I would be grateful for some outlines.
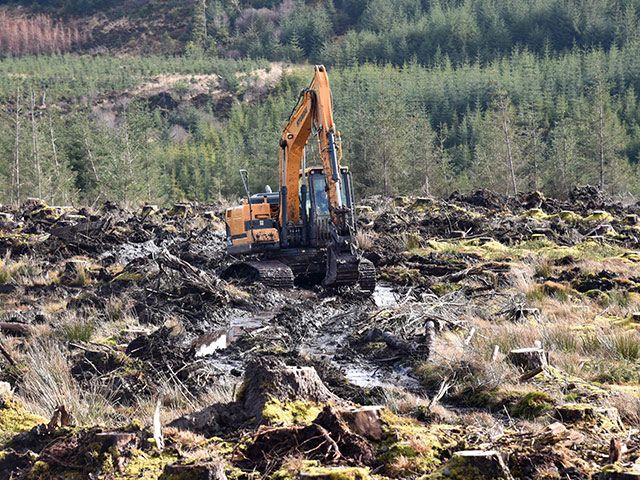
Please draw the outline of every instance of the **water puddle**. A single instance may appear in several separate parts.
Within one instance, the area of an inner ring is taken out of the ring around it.
[[[160,252],[162,248],[156,244],[153,240],[149,240],[142,243],[129,243],[121,245],[109,251],[105,252],[99,256],[99,259],[114,258],[119,263],[125,265],[132,261],[137,259],[154,255]]]
[[[376,285],[376,287],[372,295],[372,298],[378,308],[384,308],[391,307],[397,305],[398,301],[398,295],[394,292],[390,286],[382,284]]]
[[[267,312],[262,313],[234,316],[230,321],[227,333],[227,339],[229,344],[234,342],[244,333],[253,331],[258,329],[265,325],[272,317],[274,313]]]
[[[375,369],[375,368],[362,365],[349,364],[347,365],[342,365],[341,368],[348,380],[353,384],[360,387],[365,388],[379,387],[384,388],[403,388],[412,391],[420,391],[421,387],[418,381],[402,370]]]
[[[195,348],[195,357],[201,357],[210,355],[219,350],[225,349],[231,344],[238,340],[240,336],[247,332],[255,331],[263,326],[272,317],[272,313],[266,312],[261,314],[250,314],[233,316],[230,321],[228,328],[215,331],[201,336],[192,343],[192,347]]]

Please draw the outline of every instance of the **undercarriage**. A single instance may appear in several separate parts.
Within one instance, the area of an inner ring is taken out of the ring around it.
[[[223,272],[222,277],[226,279],[239,279],[249,282],[258,282],[268,286],[283,288],[290,288],[294,286],[309,286],[322,284],[326,287],[359,286],[361,290],[371,292],[375,289],[376,279],[375,266],[368,260],[349,253],[337,254],[336,262],[330,262],[335,265],[335,272],[328,276],[327,257],[326,250],[320,251],[316,249],[284,249],[271,254],[266,253],[244,261],[232,264]],[[331,283],[325,280],[332,276]]]

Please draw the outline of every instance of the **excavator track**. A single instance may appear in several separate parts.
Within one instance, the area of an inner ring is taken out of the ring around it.
[[[373,292],[375,290],[376,282],[376,272],[375,267],[372,262],[368,260],[363,258],[360,262],[358,266],[359,276],[359,285],[361,290],[369,292]]]
[[[294,277],[293,272],[290,267],[279,261],[273,260],[265,260],[261,261],[248,261],[232,265],[223,273],[223,278],[240,278],[250,282],[258,282],[271,287],[287,289],[288,288],[293,288],[294,284]]]
[[[335,256],[335,261],[334,270],[331,275],[327,274],[322,284],[326,287],[331,287],[350,286],[357,285],[359,281],[359,262],[357,257],[350,253],[337,253]]]

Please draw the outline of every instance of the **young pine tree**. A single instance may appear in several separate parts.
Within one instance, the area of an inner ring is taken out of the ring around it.
[[[616,112],[616,103],[610,92],[608,83],[602,75],[598,75],[589,95],[587,112],[582,126],[583,142],[583,154],[592,166],[588,169],[593,172],[592,180],[601,190],[616,191],[626,190],[631,177],[629,163],[623,154],[626,143],[626,133]]]
[[[521,157],[522,153],[521,138],[515,120],[515,112],[510,100],[505,92],[500,92],[493,101],[491,107],[483,116],[476,128],[479,132],[479,140],[475,147],[472,179],[476,187],[493,189],[504,193],[517,194],[519,190],[518,172],[522,163]]]

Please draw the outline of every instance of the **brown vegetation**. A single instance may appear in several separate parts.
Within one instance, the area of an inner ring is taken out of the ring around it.
[[[30,54],[61,53],[71,50],[86,41],[86,35],[76,25],[66,25],[60,21],[56,21],[45,15],[38,15],[26,16],[8,9],[0,9],[0,55],[15,56]]]

